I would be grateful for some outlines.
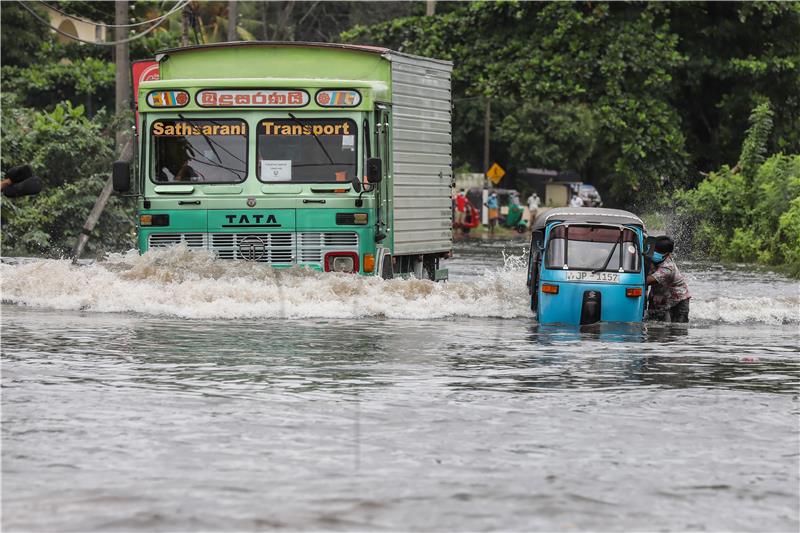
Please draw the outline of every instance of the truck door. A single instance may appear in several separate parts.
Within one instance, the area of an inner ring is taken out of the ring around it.
[[[391,194],[392,188],[391,182],[392,178],[391,137],[391,110],[387,105],[379,104],[376,108],[375,114],[376,148],[376,156],[381,158],[383,177],[379,190],[379,213],[381,226],[377,229],[377,233],[387,234],[387,238],[379,243],[392,249],[393,235],[386,230],[393,227],[392,212],[393,199]]]

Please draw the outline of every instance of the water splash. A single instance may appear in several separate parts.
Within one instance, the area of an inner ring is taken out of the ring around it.
[[[165,250],[154,250],[141,256],[134,251],[109,256],[106,260],[79,266],[67,260],[38,259],[0,265],[0,285],[3,302],[50,309],[129,313],[187,318],[342,318],[379,317],[403,319],[442,319],[452,317],[532,318],[525,281],[527,254],[503,253],[503,264],[475,273],[465,280],[442,283],[412,279],[383,280],[378,278],[319,272],[304,268],[275,269],[256,263],[219,260],[211,253],[191,251],[183,246]],[[702,322],[788,324],[800,324],[800,297],[797,290],[778,292],[773,296],[766,294],[720,294],[719,284],[694,279],[690,319]]]
[[[741,299],[726,297],[720,297],[705,299],[693,298],[690,304],[691,310],[690,316],[700,318],[712,322],[720,322],[737,324],[758,323],[777,325],[800,324],[800,298],[788,296],[782,297],[756,297]]]
[[[106,312],[130,312],[191,318],[350,318],[366,316],[411,319],[432,319],[461,316],[510,318],[529,315],[524,282],[524,271],[515,266],[487,272],[470,281],[441,283],[412,279],[383,280],[378,278],[319,272],[305,268],[273,269],[261,264],[219,260],[212,253],[189,251],[184,246],[171,249],[152,251],[140,256],[134,252],[111,256],[107,260],[83,266],[72,265],[68,260],[43,260],[1,265],[3,302],[54,309]]]

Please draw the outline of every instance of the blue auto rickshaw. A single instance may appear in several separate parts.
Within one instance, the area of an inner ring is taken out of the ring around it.
[[[565,207],[547,210],[537,217],[533,225],[528,270],[528,284],[532,308],[540,324],[562,324],[583,325],[601,322],[641,322],[644,317],[646,294],[646,280],[645,257],[652,247],[652,240],[647,236],[645,226],[641,219],[630,212],[614,209]]]

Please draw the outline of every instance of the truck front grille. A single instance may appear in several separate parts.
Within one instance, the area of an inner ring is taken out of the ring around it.
[[[210,235],[210,247],[221,259],[249,260],[270,263],[294,263],[294,233],[231,234],[214,233]]]
[[[332,251],[358,251],[358,237],[357,233],[311,232],[298,233],[298,254],[299,262],[306,263],[322,263],[325,252]]]
[[[325,253],[331,251],[358,251],[358,235],[353,232],[303,232],[299,233],[151,233],[148,238],[148,247],[152,249],[184,244],[191,249],[207,249],[215,252],[218,257],[225,259],[255,261],[272,264],[314,263],[321,264]]]
[[[183,244],[190,248],[206,248],[206,244],[207,234],[203,233],[152,233],[148,239],[148,244],[149,248],[163,248]]]

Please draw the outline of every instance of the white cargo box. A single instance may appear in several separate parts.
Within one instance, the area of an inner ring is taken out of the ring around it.
[[[393,173],[391,177],[393,188],[394,255],[418,254],[450,251],[452,244],[452,222],[451,189],[452,183],[451,84],[452,62],[388,52],[385,56],[391,63],[393,142]]]

